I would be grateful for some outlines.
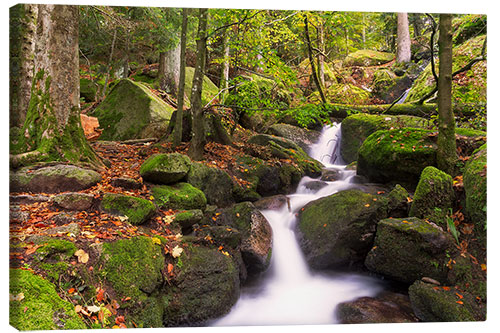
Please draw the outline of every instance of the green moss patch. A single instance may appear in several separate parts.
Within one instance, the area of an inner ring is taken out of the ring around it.
[[[384,64],[389,62],[394,59],[394,54],[390,53],[370,50],[359,50],[348,55],[344,61],[344,66],[372,66]]]
[[[207,200],[203,192],[188,183],[178,183],[171,186],[163,185],[152,187],[152,193],[156,204],[161,208],[177,210],[177,209],[182,210],[199,209],[203,210],[206,208]]]
[[[233,203],[234,203],[233,192],[233,187],[237,186],[226,171],[215,167],[210,167],[202,163],[194,162],[192,164],[188,174],[187,173],[186,181],[190,184],[204,192],[207,199],[207,204],[216,205],[219,207],[225,207]]]
[[[9,292],[10,296],[16,300],[10,299],[9,316],[9,321],[12,326],[19,330],[43,330],[66,329],[86,329],[86,326],[76,313],[72,304],[62,299],[57,293],[54,285],[40,277],[28,271],[19,269],[10,269],[10,275]]]
[[[177,153],[173,153],[171,154],[156,154],[150,157],[141,165],[140,172],[141,177],[146,181],[158,184],[169,184],[177,182],[183,179],[188,173],[191,167],[191,161],[189,157],[183,154]]]
[[[102,210],[110,214],[128,217],[128,222],[134,225],[138,225],[145,222],[155,213],[156,209],[155,205],[151,202],[145,199],[131,196],[111,193],[104,193],[101,205]]]

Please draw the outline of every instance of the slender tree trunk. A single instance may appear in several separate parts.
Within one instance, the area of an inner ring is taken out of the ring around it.
[[[130,31],[127,27],[126,36],[125,51],[123,60],[122,61],[122,78],[127,78],[129,74],[129,63],[130,43]]]
[[[205,69],[205,65],[207,49],[206,50],[207,36],[208,10],[204,8],[199,8],[199,18],[198,31],[196,41],[197,56],[196,61],[195,71],[193,79],[191,97],[191,109],[193,116],[193,134],[189,151],[190,157],[195,160],[199,160],[203,159],[205,142],[206,142],[204,121],[202,99],[201,101],[203,77]]]
[[[439,128],[437,158],[438,167],[449,174],[454,176],[457,157],[456,150],[455,127],[455,122],[451,99],[452,85],[452,27],[451,23],[452,19],[452,14],[441,14],[439,25],[439,68],[438,91],[438,104]]]
[[[410,62],[411,58],[411,43],[409,30],[408,15],[407,13],[397,13],[397,43],[396,58],[396,62],[401,63],[405,63]]]
[[[314,62],[312,47],[309,32],[307,15],[304,19],[305,26],[304,29],[308,50],[308,55],[311,67],[311,68],[313,79],[320,95],[322,101],[325,105],[327,103],[321,84],[319,80],[317,70],[316,72],[315,60]]]
[[[100,161],[86,140],[81,125],[79,107],[79,75],[78,36],[78,7],[65,5],[38,5],[38,12],[34,76],[29,107],[25,122],[18,140],[13,143],[13,152],[22,154],[13,157],[20,164],[28,164],[40,161],[68,161],[79,164],[85,162],[100,166]],[[22,162],[19,157],[25,158]]]
[[[9,100],[10,127],[22,127],[24,123],[30,99],[34,65],[33,59],[35,50],[36,22],[38,11],[38,5],[19,4],[10,8],[10,30],[9,43],[10,50],[9,55],[10,59],[9,68],[9,79],[10,81]]]
[[[178,86],[177,103],[177,107],[176,120],[173,133],[173,146],[178,147],[182,140],[182,127],[183,113],[184,101],[185,79],[186,55],[187,26],[188,17],[187,19],[188,9],[183,7],[182,13],[183,17],[181,30],[180,49],[179,82]]]
[[[113,55],[115,46],[117,31],[117,29],[115,28],[112,41],[110,54],[108,62],[108,67],[105,80],[104,86],[102,92],[102,93],[99,99],[100,100],[105,97],[109,81],[111,72]]]
[[[230,67],[229,64],[230,50],[228,38],[229,33],[226,28],[226,30],[224,33],[224,61],[222,65],[221,76],[221,78],[219,86],[219,90],[227,89],[221,93],[221,98],[222,104],[227,95],[227,91],[229,80],[229,71]]]
[[[322,52],[319,52],[317,57],[318,63],[318,74],[320,83],[322,87],[325,87],[325,82],[324,61],[324,29],[323,23],[318,23],[318,27],[317,31],[318,35],[318,49]]]

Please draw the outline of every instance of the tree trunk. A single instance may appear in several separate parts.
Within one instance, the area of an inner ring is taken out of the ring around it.
[[[108,66],[104,85],[101,96],[97,99],[100,100],[104,98],[106,94],[109,81],[112,67],[112,62],[115,45],[117,32],[117,29],[115,28],[112,41],[110,54],[108,62]]]
[[[315,62],[313,56],[312,47],[309,33],[307,15],[304,19],[305,27],[304,26],[305,30],[304,29],[308,50],[308,55],[311,67],[311,68],[313,79],[318,90],[322,101],[325,105],[327,103],[326,99],[324,95],[322,87],[318,77],[318,74],[316,70]]]
[[[409,30],[408,15],[407,13],[397,13],[397,43],[396,58],[396,62],[401,63],[405,63],[410,62],[411,58],[411,43]]]
[[[30,99],[34,65],[33,59],[35,50],[36,22],[38,11],[38,5],[19,4],[10,8],[10,50],[9,54],[10,58],[9,75],[10,80],[9,101],[10,127],[22,127],[24,123]]]
[[[438,102],[439,128],[437,158],[438,168],[453,176],[457,159],[455,133],[455,120],[451,102],[452,82],[452,15],[448,14],[441,14],[439,25],[439,68],[438,91]]]
[[[195,69],[192,86],[191,97],[191,109],[193,116],[193,135],[188,153],[192,159],[197,160],[203,159],[205,141],[206,143],[202,99],[201,101],[203,77],[205,69],[207,36],[208,10],[205,8],[200,8],[199,13],[198,34],[197,32],[196,45],[197,55]]]
[[[84,162],[96,165],[101,165],[100,161],[86,140],[81,125],[79,107],[79,71],[78,42],[78,7],[65,5],[38,5],[37,31],[34,64],[34,77],[32,85],[30,102],[25,122],[19,137],[13,144],[12,153],[23,153],[33,159],[20,164],[28,164],[40,161],[67,161],[79,164]]]
[[[323,23],[318,23],[317,33],[318,35],[318,49],[322,52],[318,52],[317,58],[318,64],[318,74],[320,83],[322,87],[325,87],[325,81],[324,62],[325,58],[324,53],[325,53],[324,44],[324,30]]]
[[[160,53],[160,68],[158,73],[160,80],[159,84],[161,89],[169,93],[173,93],[178,91],[179,83],[180,71],[179,73],[181,58],[181,47],[180,42],[176,47],[170,50]]]
[[[185,78],[186,56],[187,25],[188,17],[187,19],[188,9],[183,7],[182,14],[183,16],[182,23],[180,45],[180,56],[179,75],[179,79],[177,101],[177,107],[176,120],[173,135],[173,146],[178,147],[182,140],[182,124],[183,114],[184,98]]]
[[[227,95],[228,91],[227,91],[229,79],[229,71],[230,67],[229,65],[230,49],[228,39],[229,32],[226,30],[224,33],[224,38],[223,42],[224,46],[224,61],[222,65],[221,76],[221,78],[219,86],[219,90],[223,90],[221,94],[221,103],[222,105]]]

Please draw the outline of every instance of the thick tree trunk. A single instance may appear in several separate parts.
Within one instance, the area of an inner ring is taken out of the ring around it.
[[[182,140],[182,124],[183,114],[184,98],[185,78],[186,56],[187,25],[188,17],[187,19],[188,9],[183,7],[182,13],[183,17],[182,22],[180,48],[179,80],[178,88],[177,103],[177,107],[176,120],[174,129],[173,134],[173,146],[175,147],[179,146]]]
[[[456,151],[455,128],[455,122],[451,99],[452,85],[452,15],[448,14],[441,14],[439,25],[439,68],[438,91],[438,104],[439,128],[437,158],[438,167],[449,174],[454,176],[457,157]]]
[[[190,157],[195,160],[203,160],[204,148],[206,142],[202,100],[201,101],[203,77],[205,71],[207,34],[208,10],[204,8],[199,8],[199,22],[196,42],[197,46],[197,54],[195,71],[193,79],[191,97],[191,109],[193,116],[193,134],[189,151]]]
[[[10,82],[9,101],[10,127],[22,127],[24,123],[30,99],[34,65],[33,59],[35,50],[36,22],[38,11],[38,5],[23,4],[19,4],[10,8],[10,50],[9,54],[10,58],[9,75]]]
[[[396,62],[401,63],[405,63],[410,62],[411,58],[411,43],[409,30],[408,15],[407,13],[397,13],[397,43],[396,58]]]
[[[159,76],[160,80],[159,83],[161,89],[169,93],[177,92],[179,85],[181,54],[181,47],[180,42],[176,47],[160,54],[160,61]]]
[[[87,142],[81,126],[79,107],[79,71],[78,42],[78,7],[63,5],[38,5],[38,11],[34,77],[31,92],[31,98],[25,122],[19,137],[13,144],[12,153],[23,153],[33,159],[20,164],[27,164],[39,161],[69,161],[75,163],[87,162],[96,165],[100,164],[99,160]]]

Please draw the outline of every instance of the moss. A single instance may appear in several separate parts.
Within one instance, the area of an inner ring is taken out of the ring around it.
[[[165,128],[166,129],[168,121],[174,109],[152,93],[149,88],[140,83],[134,82],[128,79],[122,79],[117,83],[106,97],[92,113],[91,115],[97,117],[103,131],[99,139],[104,140],[121,140],[142,138],[143,133],[150,122],[164,122]]]
[[[343,103],[351,105],[356,105],[367,104],[370,98],[370,92],[367,91],[352,84],[344,84],[338,83],[330,86],[325,92],[325,97],[328,103]],[[319,92],[315,92],[308,96],[308,102],[316,104],[321,102]]]
[[[156,209],[155,205],[151,202],[145,199],[131,196],[111,193],[104,193],[101,206],[104,211],[108,213],[128,217],[128,222],[134,225],[138,225],[145,222],[155,213]]]
[[[233,193],[233,189],[236,184],[225,170],[219,169],[214,167],[210,167],[202,163],[196,162],[192,164],[188,174],[187,173],[186,181],[195,187],[200,189],[205,195],[207,199],[207,204],[216,205],[220,207],[224,207],[234,203]]]
[[[381,182],[397,181],[404,185],[415,186],[418,182],[421,172],[425,167],[436,165],[436,154],[437,146],[434,142],[431,136],[433,132],[429,130],[413,128],[401,128],[403,129],[383,130],[377,131],[369,136],[363,143],[358,152],[358,174],[366,176],[371,180]]]
[[[470,14],[454,18],[453,23],[453,43],[457,45],[462,43],[467,40],[481,34],[486,34],[487,22],[487,16],[478,14]]]
[[[219,91],[217,87],[208,77],[204,75],[203,77],[202,90],[202,105],[206,105]],[[193,79],[195,68],[191,67],[186,67],[185,78],[185,92],[191,92]],[[188,105],[190,105],[188,101]]]
[[[448,287],[448,290],[418,281],[409,287],[409,294],[413,309],[420,320],[430,322],[448,322],[471,321],[482,320],[477,315],[477,311],[473,305],[469,302],[468,297],[460,298],[454,290]],[[468,296],[464,294],[463,296]]]
[[[41,269],[47,274],[47,278],[53,283],[59,283],[60,279],[61,276],[67,273],[68,269],[71,267],[69,263],[60,261],[62,262],[50,263],[41,263],[37,266]]]
[[[152,193],[156,203],[159,207],[163,208],[176,210],[177,209],[187,210],[192,209],[199,209],[203,210],[206,208],[207,200],[203,192],[188,183],[178,183],[171,186],[164,185],[152,187]]]
[[[486,243],[486,230],[487,208],[487,149],[486,144],[475,151],[472,157],[466,164],[463,179],[465,194],[466,198],[465,205],[465,212],[467,217],[475,226],[475,230],[482,243]]]
[[[36,250],[37,256],[39,260],[43,260],[46,258],[51,258],[57,260],[64,260],[70,258],[75,253],[77,249],[74,243],[63,239],[49,239],[44,245],[40,247]]]
[[[86,78],[80,78],[80,97],[83,97],[86,102],[94,102],[96,97],[96,96],[99,86],[98,84]]]
[[[429,125],[428,121],[425,119],[420,117],[404,115],[393,116],[377,115],[362,113],[358,113],[349,116],[342,121],[341,132],[342,130],[341,151],[342,157],[346,163],[350,163],[358,159],[358,151],[365,139],[371,134],[379,130],[387,130],[393,128],[411,127],[416,128],[423,128]]]
[[[344,65],[349,66],[371,66],[380,65],[389,62],[394,59],[394,54],[390,53],[376,51],[370,50],[359,50],[355,52],[348,55],[344,61]]]
[[[453,246],[450,237],[439,229],[424,221],[413,217],[400,219],[385,219],[380,221],[377,226],[377,231],[374,246],[368,254],[365,260],[365,266],[370,270],[404,283],[411,283],[425,276],[430,277],[442,282],[446,281],[447,277],[446,256],[446,250]]]
[[[190,170],[192,163],[189,157],[183,154],[177,153],[173,153],[171,154],[155,154],[150,157],[141,165],[140,174],[143,178],[146,181],[158,184],[169,184],[177,182],[183,179],[187,175]]]
[[[22,300],[10,300],[9,317],[10,324],[19,330],[38,330],[61,329],[86,329],[86,326],[76,313],[72,304],[60,298],[55,289],[54,285],[40,277],[26,270],[15,269],[11,269],[10,274],[9,293],[14,297],[24,295]]]
[[[446,230],[447,226],[446,217],[453,205],[454,193],[452,177],[444,172],[434,167],[430,166],[423,170],[414,195],[412,204],[409,215],[421,218],[425,218],[439,225]]]

